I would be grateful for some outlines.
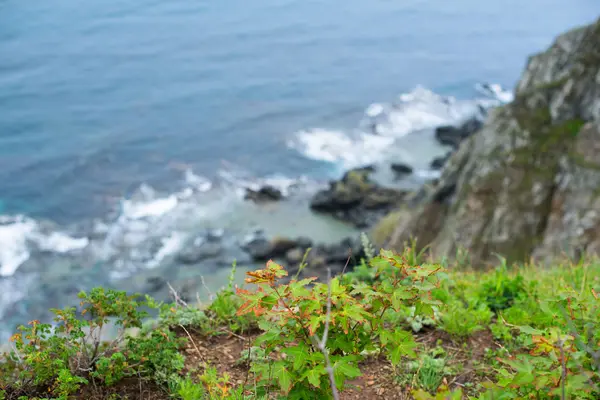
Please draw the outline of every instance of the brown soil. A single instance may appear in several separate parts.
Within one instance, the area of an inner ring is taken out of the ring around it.
[[[226,334],[222,336],[212,337],[205,337],[192,332],[181,333],[190,339],[184,351],[186,358],[186,372],[194,372],[202,373],[206,363],[216,368],[220,374],[227,373],[230,377],[230,383],[234,386],[252,383],[254,379],[253,374],[249,373],[247,365],[238,361],[249,348],[251,343],[261,332],[253,332],[243,335]],[[461,373],[454,376],[449,376],[445,378],[443,383],[452,389],[462,387],[468,382],[475,383],[483,381],[486,377],[481,375],[481,371],[486,348],[494,349],[499,348],[488,329],[477,333],[464,341],[455,340],[443,331],[433,331],[417,336],[417,340],[422,346],[422,351],[439,345],[446,350],[450,363],[463,365]],[[414,387],[399,384],[396,378],[398,371],[394,372],[393,366],[383,357],[372,357],[361,363],[360,368],[363,373],[361,377],[347,382],[347,387],[340,395],[341,400],[368,399],[412,399],[411,391]]]
[[[219,336],[204,336],[196,332],[182,329],[176,333],[187,338],[187,345],[182,350],[185,360],[184,374],[189,373],[196,378],[203,373],[207,365],[215,367],[221,377],[226,372],[230,377],[229,386],[251,385],[255,377],[248,370],[248,365],[239,361],[243,354],[248,351],[250,345],[260,332],[250,332],[238,335],[225,331]],[[441,345],[445,350],[450,364],[463,366],[458,374],[445,377],[443,383],[451,389],[460,387],[464,389],[465,394],[469,393],[465,384],[483,382],[486,378],[484,358],[486,348],[495,349],[499,347],[488,330],[481,331],[462,341],[454,339],[444,332],[435,330],[417,335],[416,340],[421,346],[421,352]],[[400,400],[411,399],[412,383],[399,384],[397,377],[401,372],[402,365],[395,371],[392,365],[383,357],[372,357],[362,362],[360,368],[363,373],[361,377],[348,382],[346,388],[339,396],[343,400],[396,399]],[[89,384],[75,399],[80,400],[106,400],[110,399],[145,400],[168,400],[169,396],[163,389],[149,381],[133,378],[129,378],[110,388]],[[24,393],[7,393],[6,400],[15,400],[21,395],[43,398],[48,395],[48,388],[40,388],[34,392]]]

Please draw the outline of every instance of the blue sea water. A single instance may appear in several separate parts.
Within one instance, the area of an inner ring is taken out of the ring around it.
[[[0,321],[18,321],[52,305],[64,305],[67,300],[49,300],[114,279],[134,279],[139,264],[176,280],[200,274],[197,270],[161,266],[199,227],[215,229],[259,225],[279,234],[311,234],[320,241],[347,235],[348,228],[310,214],[304,197],[281,208],[256,209],[212,189],[220,182],[233,183],[233,191],[244,182],[266,177],[281,185],[302,175],[305,183],[327,179],[349,166],[369,162],[389,146],[386,136],[398,137],[451,120],[449,114],[475,105],[477,82],[493,82],[512,89],[530,54],[544,49],[558,33],[596,19],[600,13],[598,0],[506,0],[501,2],[422,0],[327,1],[323,0],[264,0],[260,1],[150,0],[0,0]],[[391,127],[383,137],[352,135],[372,103],[390,103],[403,93],[410,108],[387,121]],[[427,135],[408,135],[396,147],[395,157],[423,168],[439,149]],[[434,93],[466,102],[449,111]],[[62,255],[83,248],[87,249],[74,260]],[[97,269],[99,258],[112,268]]]
[[[74,0],[3,0],[0,4],[0,194],[4,213],[20,212],[64,222],[103,212],[108,198],[122,196],[143,181],[166,189],[175,178],[173,163],[190,164],[195,172],[211,177],[225,159],[259,176],[275,172],[291,175],[325,173],[330,166],[307,159],[286,146],[286,141],[298,130],[315,127],[342,129],[353,126],[369,103],[387,100],[420,84],[442,94],[471,97],[474,82],[493,81],[512,88],[529,54],[544,48],[558,32],[594,19],[600,10],[596,0],[460,1],[329,1],[321,0],[205,1],[108,0],[89,2]]]

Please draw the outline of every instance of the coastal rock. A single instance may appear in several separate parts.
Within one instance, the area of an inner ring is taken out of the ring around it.
[[[412,208],[403,210],[395,221],[396,227],[385,245],[399,251],[411,237],[416,237],[421,248],[427,245],[432,256],[452,259],[460,249],[468,249],[474,267],[498,263],[496,254],[503,255],[510,262],[533,259],[551,261],[564,255],[575,258],[600,254],[600,106],[600,19],[594,24],[573,30],[558,37],[547,51],[531,57],[517,87],[514,102],[491,111],[488,119],[480,131],[462,142],[458,150],[449,161],[437,185]]]
[[[158,292],[163,289],[167,286],[167,280],[160,276],[152,276],[147,278],[146,283],[147,283],[146,290],[151,293],[155,293]]]
[[[443,126],[436,128],[435,133],[436,138],[441,144],[453,147],[455,150],[460,144],[460,143],[482,128],[483,122],[477,118],[471,118],[458,127],[454,126]]]
[[[446,164],[450,158],[453,152],[449,152],[442,156],[434,158],[430,164],[430,168],[433,170],[441,170]]]
[[[219,257],[223,252],[223,248],[220,243],[216,242],[211,242],[207,241],[202,243],[199,245],[193,245],[186,247],[178,253],[177,258],[178,261],[184,264],[195,264],[204,260]]]
[[[399,176],[405,175],[413,173],[413,168],[408,165],[401,163],[391,163],[391,168],[394,173]]]
[[[305,254],[303,250],[299,248],[295,248],[288,251],[285,256],[285,259],[288,264],[294,265],[299,264],[302,260]]]
[[[282,238],[276,238],[271,240],[264,238],[257,238],[244,245],[244,250],[256,261],[267,261],[270,259],[285,257],[288,252],[293,249],[298,249],[303,252],[306,248],[310,247],[311,239],[301,238],[296,239]]]
[[[280,190],[274,187],[269,185],[265,185],[257,190],[250,189],[246,189],[245,199],[254,201],[258,203],[265,202],[277,201],[282,200],[284,196]]]
[[[329,244],[321,244],[314,246],[307,256],[305,269],[299,274],[300,278],[314,276],[323,281],[327,279],[327,269],[331,270],[332,275],[340,274],[343,270],[351,271],[355,265],[359,263],[361,258],[365,257],[361,242],[359,238],[346,238],[337,243]],[[298,249],[292,249],[286,255],[287,266],[289,271],[289,275],[293,276],[297,273],[300,262],[304,256],[305,252]]]
[[[312,210],[323,213],[327,213],[352,224],[359,228],[368,227],[383,215],[396,207],[401,203],[408,192],[390,188],[381,187],[370,179],[371,169],[362,168],[348,171],[341,180],[332,182],[328,189],[320,191],[312,198],[310,206]]]

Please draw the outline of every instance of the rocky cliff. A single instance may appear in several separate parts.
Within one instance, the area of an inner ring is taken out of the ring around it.
[[[532,258],[550,260],[564,253],[574,257],[587,253],[600,254],[600,19],[595,24],[573,30],[558,37],[549,49],[531,57],[516,90],[514,102],[493,111],[482,129],[463,143],[448,163],[438,183],[416,204],[394,213],[394,230],[383,245],[398,250],[413,236],[421,246],[429,244],[433,256],[452,258],[460,248],[468,249],[475,266],[497,261],[496,254],[504,255],[510,262]]]

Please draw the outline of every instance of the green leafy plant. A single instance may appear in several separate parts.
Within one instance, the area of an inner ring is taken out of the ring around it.
[[[435,393],[442,383],[443,378],[449,371],[447,364],[446,355],[444,350],[440,348],[435,348],[430,351],[419,355],[418,359],[408,362],[405,367],[400,373],[397,380],[402,384],[421,388],[430,393]]]
[[[125,333],[131,328],[140,329],[144,318],[148,315],[141,307],[152,307],[152,302],[138,301],[139,295],[128,295],[124,292],[96,288],[88,293],[79,294],[81,301],[79,314],[74,307],[54,311],[56,326],[33,321],[22,327],[11,339],[15,349],[4,357],[6,361],[1,365],[0,386],[10,388],[13,393],[26,393],[40,387],[47,387],[49,392],[64,399],[77,391],[82,384],[87,384],[89,379],[96,379],[110,386],[126,376],[157,376],[162,373],[171,374],[179,370],[182,364],[177,366],[173,360],[182,359],[177,351],[179,343],[169,331],[155,330],[150,334],[130,337]],[[120,328],[115,340],[108,342],[101,341],[102,332],[111,323]]]
[[[205,391],[202,385],[194,382],[188,377],[187,378],[178,380],[178,385],[176,389],[176,393],[178,397],[182,400],[198,400],[203,398],[205,394]]]
[[[465,306],[462,301],[453,301],[442,314],[440,321],[440,327],[444,330],[452,335],[460,337],[466,337],[477,331],[482,330],[488,325],[493,315],[486,304],[480,304],[472,303]]]
[[[514,276],[510,276],[506,264],[506,260],[502,259],[502,264],[496,269],[494,274],[491,278],[484,281],[479,292],[479,296],[483,302],[485,302],[491,310],[495,312],[509,308],[515,301],[527,295],[525,288],[524,279],[522,275],[518,274]]]
[[[403,357],[415,357],[413,335],[400,329],[386,326],[383,317],[388,310],[396,310],[414,304],[417,314],[433,315],[433,306],[440,303],[430,298],[430,291],[438,284],[436,276],[441,267],[434,265],[411,266],[404,257],[382,250],[381,255],[371,260],[371,267],[388,275],[389,279],[380,280],[371,285],[361,283],[344,285],[339,278],[332,278],[328,284],[314,282],[315,278],[310,278],[299,281],[293,280],[288,284],[279,284],[278,280],[287,275],[283,267],[270,261],[266,269],[248,273],[247,283],[258,286],[253,290],[238,289],[238,295],[246,301],[237,312],[241,315],[252,313],[259,318],[259,327],[265,332],[256,339],[255,346],[264,346],[268,356],[278,350],[287,356],[267,363],[253,364],[252,369],[264,389],[276,385],[289,399],[330,398],[333,392],[343,387],[345,381],[359,376],[358,362],[367,354],[376,351],[383,351],[393,364],[398,364]]]

